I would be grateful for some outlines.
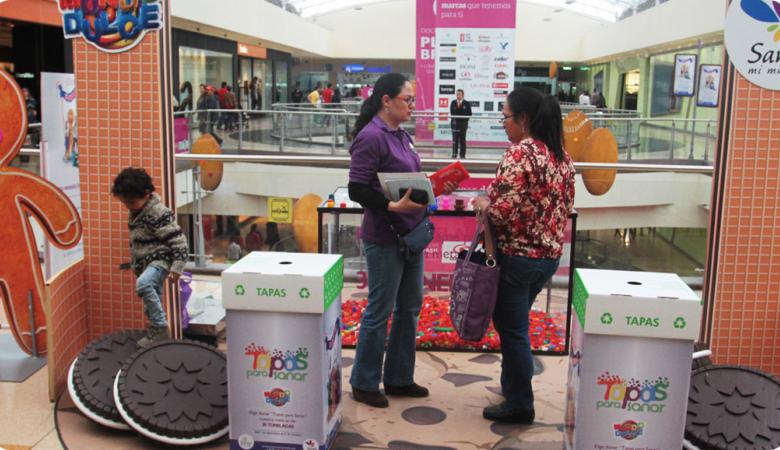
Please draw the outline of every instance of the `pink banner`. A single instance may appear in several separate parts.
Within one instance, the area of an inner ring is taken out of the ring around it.
[[[415,108],[419,111],[433,111],[435,98],[434,92],[435,74],[435,30],[437,21],[436,8],[436,0],[417,0],[416,17],[417,28],[416,45],[416,63],[415,67],[416,89],[416,103]],[[433,141],[433,130],[428,126],[433,124],[431,119],[417,119],[415,141]]]
[[[472,37],[469,31],[475,31],[473,39],[483,38],[476,31],[480,29],[497,29],[514,30],[516,23],[516,0],[417,0],[416,18],[417,22],[416,45],[416,109],[420,111],[433,112],[437,110],[448,110],[449,97],[454,97],[454,91],[437,99],[436,86],[436,58],[440,57],[443,63],[455,66],[457,59],[468,57],[468,55],[443,54],[437,55],[437,46],[436,37],[437,29],[462,29],[464,33],[460,37],[461,42]],[[425,141],[432,142],[434,138],[435,123],[433,119],[417,119],[415,140],[419,142]],[[505,71],[505,79],[500,81],[509,87],[514,74],[512,66]],[[497,112],[496,108],[486,109],[477,107],[474,113],[487,112]],[[485,68],[484,76],[494,76],[497,71]],[[513,57],[506,59],[506,66],[513,65]],[[510,51],[514,46],[514,36],[512,30]],[[479,98],[466,98],[481,105]],[[482,143],[497,145],[490,140]],[[507,43],[501,42],[502,47],[506,49]],[[466,79],[466,73],[457,75]]]

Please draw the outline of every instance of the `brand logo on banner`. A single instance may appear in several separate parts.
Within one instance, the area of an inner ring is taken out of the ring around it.
[[[447,98],[446,97],[442,98],[439,98],[439,99],[438,103],[441,108],[445,108],[449,106],[450,102],[451,101]]]
[[[307,348],[299,348],[295,352],[291,351],[284,351],[276,349],[272,351],[267,350],[263,347],[253,343],[245,347],[244,354],[251,358],[252,366],[246,372],[246,377],[268,377],[276,380],[297,381],[305,381],[307,374],[309,353]]]
[[[160,0],[58,0],[58,8],[62,15],[64,37],[70,39],[81,36],[88,42],[102,51],[112,53],[127,51],[139,43],[147,32],[160,29],[163,25]]]
[[[633,440],[642,435],[644,430],[644,423],[640,422],[636,422],[632,420],[627,420],[620,424],[614,424],[614,428],[615,436],[621,438],[625,440]]]
[[[642,382],[633,378],[629,379],[606,372],[597,378],[597,384],[604,387],[604,397],[596,403],[596,409],[609,408],[622,409],[639,413],[662,413],[666,405],[665,403],[668,397],[669,379],[664,377],[659,377],[655,380],[646,379]]]
[[[452,80],[456,79],[456,71],[451,69],[447,69],[445,70],[440,70],[439,72],[439,76],[441,80]]]
[[[499,71],[501,72],[498,72],[494,75],[495,79],[502,80],[507,79],[508,77],[508,76],[505,72]]]
[[[291,392],[289,390],[285,390],[278,388],[272,389],[274,390],[264,392],[264,398],[266,399],[266,403],[272,404],[274,406],[278,407],[282,407],[290,401]]]
[[[448,94],[455,94],[455,86],[453,85],[443,85],[439,86],[439,94],[445,95]]]
[[[754,0],[731,1],[727,14],[724,34],[726,47],[730,58],[737,71],[754,84],[772,90],[780,90],[780,3],[776,1]]]
[[[443,241],[442,244],[441,262],[445,264],[455,264],[458,258],[458,254],[462,251],[468,251],[470,246],[470,242],[453,241]]]

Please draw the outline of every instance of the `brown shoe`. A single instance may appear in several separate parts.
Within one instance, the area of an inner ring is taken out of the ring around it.
[[[387,397],[379,391],[371,391],[363,390],[353,387],[352,392],[354,400],[374,407],[381,408],[387,408],[389,404]]]
[[[158,342],[162,342],[170,339],[168,327],[150,327],[148,330],[147,335],[139,340],[136,344],[141,348],[147,348],[154,344]]]

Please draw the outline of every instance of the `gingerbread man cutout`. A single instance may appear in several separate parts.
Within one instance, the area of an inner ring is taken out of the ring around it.
[[[82,232],[81,222],[77,210],[65,194],[56,186],[34,174],[8,166],[21,149],[27,131],[26,105],[19,86],[5,71],[0,70],[0,212],[0,260],[0,296],[16,342],[27,354],[32,354],[32,328],[35,327],[36,349],[39,354],[45,354],[47,349],[44,297],[44,280],[30,218],[37,220],[49,241],[59,248],[71,248],[79,242]],[[28,292],[32,292],[35,324],[31,326],[28,302]]]

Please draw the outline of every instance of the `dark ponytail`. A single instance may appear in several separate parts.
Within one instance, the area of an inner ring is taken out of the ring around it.
[[[507,98],[508,106],[515,117],[527,116],[531,136],[542,141],[554,155],[559,162],[564,161],[562,114],[559,103],[556,98],[550,95],[544,95],[536,89],[522,87],[512,91]]]
[[[388,73],[379,78],[375,84],[372,95],[362,103],[359,115],[354,126],[353,135],[354,139],[359,133],[373,118],[378,113],[382,106],[382,99],[386,94],[391,98],[395,98],[402,90],[405,84],[408,80],[403,75],[396,73]]]
[[[544,95],[541,101],[536,114],[530,124],[530,127],[532,135],[544,142],[550,151],[554,154],[556,159],[561,163],[565,158],[563,144],[562,111],[556,98],[551,95]]]

